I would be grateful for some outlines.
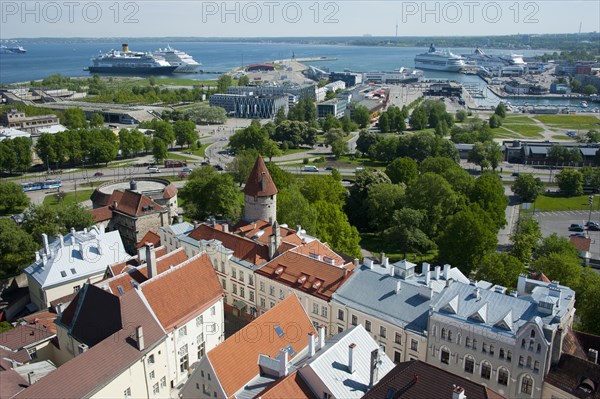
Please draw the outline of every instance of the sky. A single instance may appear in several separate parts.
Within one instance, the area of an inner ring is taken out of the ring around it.
[[[559,1],[555,0],[533,1],[504,0],[488,1],[471,0],[459,1],[355,1],[351,0],[323,1],[312,0],[218,1],[178,1],[154,0],[132,1],[99,0],[93,1],[59,0],[26,1],[16,0],[0,0],[0,39],[47,37],[208,37],[364,36],[399,36],[466,36],[545,33],[577,33],[581,27],[582,32],[600,31],[600,1],[590,0]]]

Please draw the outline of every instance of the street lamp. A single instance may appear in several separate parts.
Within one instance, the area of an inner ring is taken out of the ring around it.
[[[589,211],[588,222],[588,230],[590,225],[591,219],[592,210],[593,206],[594,196],[593,194],[589,196],[588,202],[590,207]],[[588,236],[589,234],[589,229],[588,231]]]

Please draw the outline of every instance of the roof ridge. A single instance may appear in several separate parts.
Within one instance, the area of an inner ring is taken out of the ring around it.
[[[206,256],[210,263],[210,259],[206,253],[207,252],[201,252],[175,266],[173,266],[161,273],[155,276],[150,279],[148,279],[139,285],[140,289],[141,288],[151,282],[156,281],[161,278],[168,275],[173,272],[180,269],[185,266],[195,261],[200,259],[201,257]],[[212,266],[212,261],[211,264]]]

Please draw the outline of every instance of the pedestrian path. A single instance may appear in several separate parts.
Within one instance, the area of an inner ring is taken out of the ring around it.
[[[574,210],[572,211],[553,211],[535,212],[537,213],[541,213],[545,215],[555,215],[559,216],[562,215],[571,215],[575,216],[584,215],[586,216],[589,215],[589,210]],[[593,210],[592,212],[592,216],[600,216],[600,210]]]

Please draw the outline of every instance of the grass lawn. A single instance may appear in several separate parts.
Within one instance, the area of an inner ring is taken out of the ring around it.
[[[302,153],[308,151],[310,151],[310,149],[304,148],[296,148],[298,149],[293,149],[281,150],[281,154],[277,156],[280,156],[293,154]]]
[[[192,154],[202,157],[206,157],[205,152],[205,151],[208,146],[208,144],[202,144],[200,147],[193,151],[192,150]]]
[[[89,200],[94,190],[90,189],[83,190],[79,190],[76,192],[71,192],[65,193],[64,199],[62,201],[64,204],[69,204],[80,203],[84,201]],[[57,206],[61,201],[55,194],[51,195],[45,196],[43,203],[47,205],[53,206]]]
[[[581,210],[589,210],[589,206],[588,201],[589,195],[578,196],[574,197],[565,197],[541,195],[537,199],[534,207],[540,211],[558,211]],[[524,212],[532,212],[532,208],[528,210]]]
[[[519,135],[511,131],[504,127],[501,127],[499,128],[492,129],[495,138],[517,138],[518,136]]]
[[[558,140],[572,140],[572,138],[568,136],[564,135],[553,135],[552,138]]]
[[[506,128],[516,132],[521,135],[530,138],[536,138],[543,137],[539,134],[545,130],[540,127],[535,125],[519,124],[509,124],[505,124]]]
[[[515,123],[524,124],[534,124],[534,122],[531,118],[527,116],[515,115],[507,115],[503,122],[507,124]]]
[[[373,253],[373,255],[379,257],[381,252],[384,252],[386,256],[390,259],[390,262],[396,262],[405,259],[404,253],[399,253],[397,248],[392,247],[383,241],[379,233],[360,233],[361,240],[360,241],[360,246],[365,249]],[[412,253],[406,253],[406,259],[413,263],[432,262],[437,258],[437,250],[420,255]]]
[[[534,118],[547,125],[552,125],[552,127],[556,127],[561,129],[584,130],[586,131],[599,128],[600,119],[598,117],[591,115],[539,115]]]
[[[204,80],[184,79],[170,78],[164,77],[166,78],[154,78],[156,85],[161,86],[190,86],[190,88],[195,85],[216,86],[217,82],[216,80]],[[112,82],[107,82],[108,87],[117,88],[115,89],[137,86],[149,86],[150,82],[149,78],[113,78]]]
[[[194,161],[196,160],[193,158],[188,157],[178,152],[175,152],[169,151],[167,157],[167,159],[175,160]],[[186,151],[188,150],[183,150]]]

